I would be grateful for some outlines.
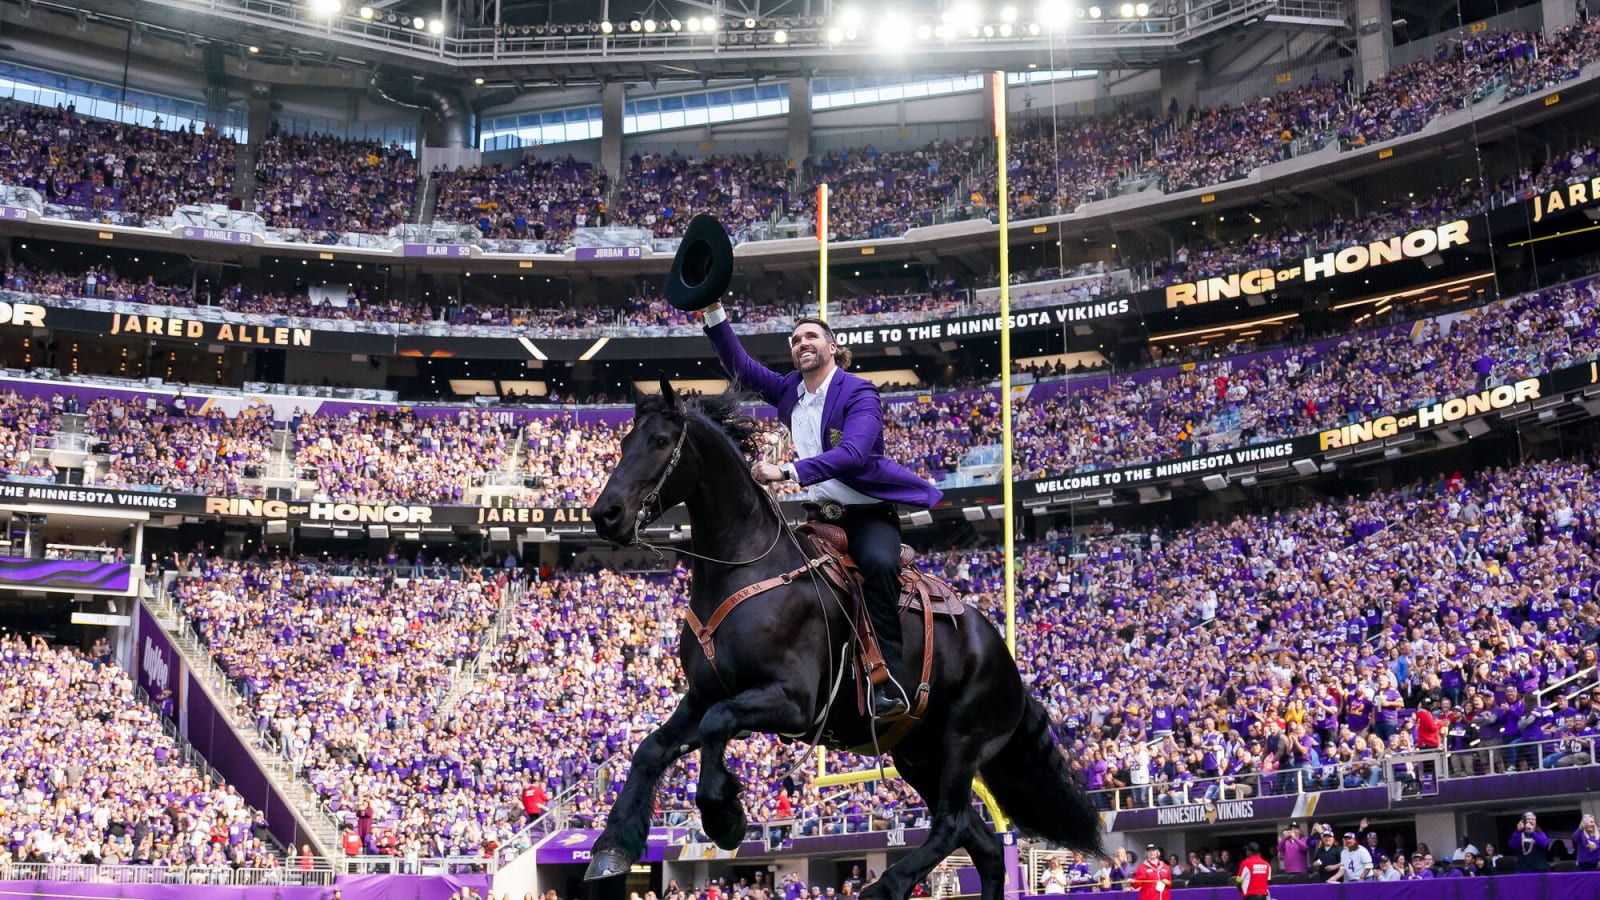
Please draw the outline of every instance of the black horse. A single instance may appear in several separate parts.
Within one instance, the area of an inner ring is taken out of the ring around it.
[[[670,763],[698,748],[702,755],[697,800],[704,832],[722,849],[736,848],[747,834],[739,783],[723,762],[727,743],[742,731],[801,737],[820,731],[827,746],[839,749],[872,744],[871,721],[860,714],[850,688],[837,703],[829,703],[852,627],[842,601],[821,579],[798,578],[736,606],[715,631],[713,663],[687,628],[678,648],[688,690],[673,714],[637,747],[628,777],[596,843],[586,877],[590,881],[625,874],[645,849],[656,784]],[[1099,851],[1099,818],[1085,793],[1075,784],[1042,705],[1026,691],[1003,640],[982,614],[937,618],[937,653],[924,720],[890,752],[901,776],[919,792],[932,814],[928,841],[895,864],[863,892],[864,900],[905,899],[917,883],[959,846],[967,849],[981,877],[983,900],[1002,900],[1005,875],[1002,842],[973,807],[973,780],[979,774],[1018,830],[1076,849]],[[742,447],[754,431],[754,422],[737,416],[737,398],[730,394],[680,402],[664,380],[661,395],[639,400],[633,427],[621,444],[621,458],[590,512],[599,536],[621,545],[632,544],[648,521],[679,502],[686,504],[692,528],[693,570],[690,609],[703,622],[727,596],[755,582],[788,572],[807,561],[773,502],[751,478]],[[922,617],[906,615],[904,672],[919,667],[923,638]]]

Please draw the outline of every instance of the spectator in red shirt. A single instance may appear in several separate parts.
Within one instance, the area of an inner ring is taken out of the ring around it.
[[[542,784],[538,783],[531,783],[523,789],[521,796],[523,807],[530,822],[536,819],[544,813],[548,800],[547,794]]]
[[[1416,739],[1416,747],[1420,750],[1438,750],[1441,746],[1441,725],[1429,709],[1420,705],[1415,715]]]
[[[1169,900],[1171,893],[1172,870],[1168,864],[1162,860],[1160,847],[1155,844],[1147,844],[1147,859],[1137,867],[1130,885],[1138,891],[1138,900]]]
[[[1271,874],[1271,865],[1262,857],[1260,845],[1252,841],[1246,848],[1247,856],[1241,863],[1238,873],[1239,888],[1242,897],[1269,897],[1268,886]]]

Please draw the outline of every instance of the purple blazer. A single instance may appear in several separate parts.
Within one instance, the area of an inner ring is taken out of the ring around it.
[[[825,451],[820,455],[793,463],[801,484],[806,486],[834,479],[863,494],[884,501],[929,508],[941,501],[942,493],[906,467],[886,457],[882,431],[883,405],[875,384],[841,369],[835,376],[824,403],[822,421]],[[798,370],[781,375],[749,357],[743,350],[729,322],[706,329],[727,375],[742,387],[758,391],[766,402],[774,406],[785,425],[791,424],[802,376]]]

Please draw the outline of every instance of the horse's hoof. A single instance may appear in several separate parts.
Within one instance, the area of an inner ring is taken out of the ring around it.
[[[584,881],[592,881],[604,879],[626,874],[631,870],[632,861],[622,851],[615,849],[608,849],[595,852],[584,874]]]

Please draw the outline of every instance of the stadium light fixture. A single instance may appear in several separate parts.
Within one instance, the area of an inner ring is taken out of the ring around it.
[[[1099,20],[1102,16],[1102,9],[1098,6],[1091,6],[1088,11],[1089,18]]]
[[[1120,13],[1123,18],[1133,18],[1135,11],[1135,6],[1131,3],[1123,3],[1120,7]]]
[[[247,47],[249,54],[259,54],[260,50],[258,46],[252,45]]]
[[[426,22],[424,18],[420,17],[415,17],[412,23],[416,30],[424,30],[426,26]]]
[[[847,31],[858,29],[862,23],[862,17],[861,13],[858,9],[851,7],[841,11],[838,18],[838,25]]]
[[[342,0],[309,0],[309,7],[313,15],[323,17],[330,17],[337,16],[342,10]]]
[[[955,26],[958,30],[969,31],[975,31],[981,22],[982,14],[978,6],[971,2],[964,2],[951,9],[949,15],[949,23]]]
[[[1038,36],[1042,30],[1041,26],[1037,23],[1031,23],[1026,27],[1030,36]]]
[[[1148,3],[1136,3],[1135,12],[1137,16],[1142,18],[1148,16],[1150,12],[1150,7]]]
[[[642,23],[639,19],[634,19],[629,22],[628,28],[632,32],[637,33],[642,30]]]
[[[1000,14],[1000,20],[1004,23],[1014,23],[1017,18],[1018,12],[1015,6],[1006,6],[1001,9]]]
[[[773,38],[774,43],[779,44],[786,44],[788,35],[786,31],[782,29],[774,31]]]
[[[474,84],[477,86],[482,86],[485,82],[484,78],[480,77],[474,77]]]
[[[668,21],[668,28],[673,32],[680,32],[683,27],[683,23],[678,19],[674,18]]]
[[[991,38],[995,36],[996,31],[994,25],[984,25],[982,29],[983,35],[986,38]]]
[[[751,17],[748,17],[743,20],[744,27],[748,30],[752,30],[756,28],[757,22],[755,18]]]
[[[1066,28],[1071,21],[1072,7],[1066,0],[1047,0],[1039,5],[1037,12],[1037,17],[1044,27],[1053,30]]]
[[[907,24],[898,12],[890,11],[883,14],[879,21],[875,35],[875,42],[880,48],[890,52],[902,52],[905,48],[909,32]]]
[[[435,36],[442,35],[444,31],[444,23],[441,21],[436,19],[430,21],[428,24],[428,31]]]
[[[643,23],[645,32],[653,34],[657,29],[657,22],[652,18],[648,19],[645,19]]]
[[[700,18],[691,16],[687,21],[686,26],[688,31],[692,33],[698,33],[702,27]]]
[[[836,25],[827,29],[826,36],[828,43],[832,44],[836,44],[841,42],[843,38],[843,30]]]
[[[613,33],[614,27],[610,21],[602,21],[600,25],[600,30],[602,34],[609,35]]]
[[[703,17],[702,24],[702,31],[706,33],[712,33],[718,30],[719,26],[718,20],[713,16],[708,16]]]
[[[361,19],[370,21],[375,17],[376,13],[374,9],[370,6],[362,6],[359,10],[359,15]]]

